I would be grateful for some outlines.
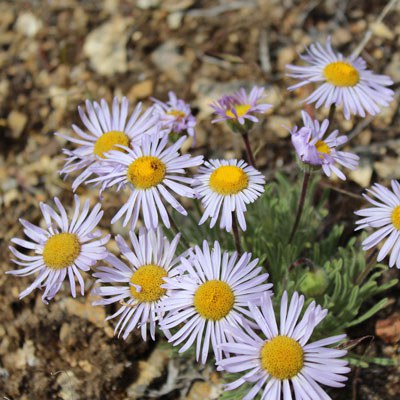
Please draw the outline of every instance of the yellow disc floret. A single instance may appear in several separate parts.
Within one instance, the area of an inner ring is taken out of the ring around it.
[[[358,70],[350,64],[342,61],[332,62],[325,66],[323,73],[325,77],[328,82],[335,86],[342,87],[350,87],[354,86],[359,82],[360,78]]]
[[[210,184],[211,189],[220,194],[225,195],[229,195],[236,194],[248,187],[248,175],[240,168],[236,166],[221,166],[214,170],[211,175],[209,184]]]
[[[315,145],[318,152],[321,153],[326,154],[330,154],[331,152],[330,148],[324,141],[320,140],[318,141],[317,141]]]
[[[234,294],[230,286],[225,282],[218,280],[212,280],[204,283],[196,290],[194,297],[194,305],[196,310],[203,318],[214,321],[217,321],[227,316],[234,306],[235,298]]]
[[[226,112],[226,116],[236,119],[238,117],[242,117],[250,110],[251,106],[247,104],[240,104],[233,107],[236,112],[237,116],[236,118],[235,114],[230,110],[227,110]]]
[[[183,111],[172,109],[174,110],[171,110],[166,113],[167,115],[171,115],[176,118],[176,119],[181,120],[184,118],[185,118],[185,113]]]
[[[394,208],[391,215],[391,221],[394,227],[398,230],[400,230],[400,205]]]
[[[43,253],[43,260],[47,267],[54,269],[60,269],[68,267],[72,264],[79,255],[81,250],[81,245],[76,235],[71,233],[60,233],[50,237],[46,242],[44,246]]]
[[[284,380],[292,378],[300,372],[304,365],[304,352],[300,344],[295,340],[286,336],[277,336],[270,341],[267,341],[263,346],[260,353],[262,367],[273,377],[280,380]]]
[[[118,150],[122,151],[123,150],[116,145],[120,145],[128,147],[130,142],[129,138],[125,133],[118,131],[111,131],[105,133],[99,137],[94,146],[94,154],[102,158],[105,158],[104,153],[108,152],[111,150]]]
[[[167,273],[165,269],[157,265],[150,264],[141,267],[136,271],[135,271],[130,280],[132,284],[140,286],[140,288],[138,291],[135,286],[131,286],[131,290],[132,296],[141,302],[153,302],[158,300],[166,294],[166,289],[159,287],[166,282],[162,278],[167,277]]]
[[[131,163],[128,169],[127,176],[128,180],[133,184],[136,189],[147,189],[157,185],[162,182],[165,176],[166,172],[166,166],[159,158],[152,156],[142,156],[137,159]]]

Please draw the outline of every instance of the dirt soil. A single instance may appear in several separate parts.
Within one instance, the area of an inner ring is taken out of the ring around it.
[[[331,34],[334,46],[345,53],[351,52],[364,36],[368,28],[373,29],[373,35],[362,54],[372,70],[390,75],[395,82],[396,100],[376,118],[344,120],[339,114],[337,127],[352,137],[351,147],[361,158],[360,168],[345,183],[324,179],[320,185],[332,187],[328,224],[347,221],[346,236],[353,230],[353,211],[363,204],[359,194],[374,181],[388,185],[390,179],[400,179],[400,122],[398,105],[400,73],[400,7],[388,13],[383,23],[373,24],[387,1],[220,0],[106,0],[102,1],[84,0],[18,0],[0,2],[0,369],[0,398],[11,400],[40,400],[217,399],[221,389],[221,378],[211,367],[201,368],[185,357],[171,356],[171,350],[164,342],[144,343],[138,335],[132,333],[126,342],[113,336],[114,323],[103,321],[113,310],[91,306],[92,297],[70,299],[67,287],[47,306],[42,302],[38,291],[19,302],[18,295],[33,277],[20,279],[3,273],[12,268],[8,246],[11,238],[24,236],[18,218],[40,224],[39,202],[58,196],[67,204],[72,200],[71,179],[63,181],[57,172],[64,162],[60,152],[66,141],[53,135],[55,131],[70,133],[72,123],[79,123],[77,108],[86,98],[111,100],[114,95],[126,95],[132,103],[143,101],[149,105],[149,95],[165,100],[170,89],[192,104],[198,120],[196,154],[219,157],[244,157],[242,143],[222,125],[211,125],[211,101],[242,86],[263,85],[267,90],[267,100],[275,107],[252,132],[251,141],[257,152],[258,165],[270,180],[277,171],[283,171],[295,181],[297,171],[286,127],[299,123],[300,100],[306,96],[309,88],[290,93],[286,89],[292,81],[284,75],[285,63],[299,62],[298,53],[314,40],[324,41]],[[354,338],[372,334],[375,339],[362,343],[356,350],[366,361],[375,357],[384,358],[386,363],[399,365],[399,291],[398,287],[389,294],[392,304],[372,320],[348,334]],[[353,368],[346,390],[329,392],[334,399],[391,400],[400,399],[400,367],[372,364],[370,368]],[[109,220],[122,199],[106,195],[102,229],[107,232]],[[97,192],[84,188],[77,192],[96,201]],[[120,226],[114,225],[112,234],[123,232]],[[392,270],[386,278],[399,276],[398,271]],[[316,115],[327,116],[326,109]]]

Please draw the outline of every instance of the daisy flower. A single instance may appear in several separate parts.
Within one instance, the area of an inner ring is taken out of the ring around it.
[[[58,212],[45,203],[39,203],[47,228],[45,229],[34,225],[27,221],[20,219],[25,234],[30,240],[24,240],[17,238],[10,240],[15,244],[29,250],[34,250],[34,255],[27,255],[12,247],[10,249],[16,259],[12,261],[23,268],[5,272],[19,276],[24,276],[39,273],[33,283],[19,295],[20,300],[37,288],[44,288],[42,299],[45,303],[53,298],[60,288],[67,275],[69,279],[72,296],[76,297],[75,277],[81,286],[81,295],[84,295],[84,282],[80,271],[88,271],[97,261],[105,258],[108,253],[104,245],[108,242],[110,235],[102,237],[100,230],[95,230],[103,214],[100,204],[96,204],[89,214],[90,204],[86,199],[81,211],[79,197],[75,196],[75,206],[72,218],[68,218],[67,213],[58,198],[54,199]]]
[[[251,400],[262,390],[261,400],[290,400],[294,397],[298,400],[331,399],[318,384],[334,387],[343,387],[347,377],[341,375],[350,371],[347,361],[340,359],[348,352],[333,348],[325,347],[344,339],[345,335],[334,336],[314,342],[308,343],[314,329],[325,317],[327,312],[313,302],[309,305],[300,321],[299,319],[304,303],[304,297],[294,293],[288,307],[288,297],[285,291],[281,301],[279,330],[275,317],[270,295],[264,295],[260,309],[253,304],[248,304],[253,318],[257,323],[261,332],[257,333],[249,326],[241,330],[233,328],[235,342],[231,341],[221,345],[222,350],[236,355],[218,362],[219,368],[234,373],[247,372],[240,378],[226,386],[226,390],[232,390],[249,381],[255,385],[242,400]]]
[[[264,192],[265,178],[260,172],[242,160],[208,160],[199,170],[199,174],[194,176],[193,186],[196,192],[198,198],[200,198],[205,211],[198,225],[203,224],[209,217],[211,218],[210,227],[214,226],[221,213],[220,228],[229,232],[232,228],[232,223],[233,213],[235,213],[242,231],[246,231],[246,223],[244,215],[246,211],[246,205],[253,202]]]
[[[133,250],[119,234],[116,238],[117,244],[127,263],[111,254],[105,260],[110,266],[104,266],[98,267],[93,275],[101,285],[93,290],[93,294],[99,295],[105,298],[93,303],[95,305],[105,305],[118,302],[122,304],[116,313],[107,318],[107,320],[120,316],[114,332],[122,333],[125,340],[134,328],[140,327],[143,340],[147,339],[147,326],[149,322],[151,339],[155,340],[155,330],[158,317],[158,303],[164,298],[167,291],[162,286],[165,277],[173,277],[176,272],[173,268],[178,262],[178,258],[174,258],[180,235],[176,236],[170,243],[160,229],[148,231],[144,228],[140,228],[138,237],[130,230],[130,240]],[[110,282],[119,286],[109,286]]]
[[[320,43],[313,44],[306,50],[307,54],[299,57],[310,65],[304,66],[287,65],[289,76],[301,80],[298,84],[291,86],[288,90],[293,90],[313,82],[322,82],[322,85],[303,101],[310,103],[316,102],[316,109],[323,105],[328,108],[333,104],[337,106],[343,105],[345,119],[350,119],[351,113],[363,117],[368,113],[374,116],[381,111],[378,105],[388,106],[395,93],[386,87],[394,83],[388,76],[375,74],[366,68],[366,62],[360,57],[351,56],[346,58],[340,53],[334,52],[331,45],[330,38],[328,38],[325,49]]]
[[[367,250],[373,247],[386,238],[387,238],[384,244],[380,250],[377,259],[378,262],[382,261],[390,252],[389,266],[393,268],[394,264],[400,270],[400,185],[398,181],[391,180],[392,191],[385,187],[377,183],[373,185],[371,189],[367,190],[371,197],[365,194],[363,195],[374,207],[363,209],[354,213],[364,218],[356,222],[358,226],[355,230],[364,229],[368,227],[379,229],[362,242],[363,249]]]
[[[129,199],[111,220],[111,225],[124,216],[123,227],[131,220],[131,229],[135,229],[140,209],[142,213],[145,226],[149,229],[156,229],[159,222],[159,214],[165,226],[170,229],[169,216],[163,203],[163,199],[183,215],[188,215],[186,211],[170,192],[171,191],[181,196],[192,198],[195,196],[193,189],[189,186],[192,182],[192,178],[182,176],[187,168],[198,166],[202,163],[203,156],[180,155],[178,151],[186,139],[186,136],[181,137],[177,142],[167,148],[168,136],[147,135],[143,137],[141,146],[136,146],[132,149],[125,147],[121,147],[125,152],[112,150],[107,153],[107,161],[116,166],[110,173],[106,173],[88,182],[103,182],[102,190],[117,184],[117,190],[124,186],[128,186],[131,191]]]
[[[241,321],[249,314],[247,307],[248,302],[257,302],[263,292],[269,292],[273,284],[265,283],[268,277],[267,273],[260,274],[262,267],[257,267],[258,259],[251,261],[252,254],[244,253],[239,260],[236,251],[230,257],[227,251],[221,254],[220,244],[216,241],[213,248],[210,252],[208,244],[204,240],[202,249],[197,246],[189,251],[188,258],[181,258],[181,269],[188,272],[177,278],[166,278],[166,283],[163,287],[172,291],[161,304],[161,310],[170,312],[163,318],[160,324],[161,329],[166,330],[183,325],[169,340],[175,346],[187,341],[179,352],[185,352],[196,340],[196,360],[200,360],[204,364],[207,360],[210,343],[217,360],[221,360],[222,352],[218,345],[227,340],[229,327],[241,325]]]
[[[346,143],[348,139],[345,135],[339,136],[338,130],[333,131],[325,140],[324,137],[329,125],[328,119],[326,119],[320,124],[317,120],[313,120],[306,112],[302,111],[302,115],[304,127],[298,129],[297,125],[291,132],[291,138],[297,154],[299,158],[303,163],[315,166],[321,166],[325,174],[330,177],[332,173],[336,174],[340,179],[345,180],[345,175],[334,165],[337,163],[344,166],[349,169],[354,170],[358,167],[359,157],[354,154],[337,150],[336,147],[340,146]]]
[[[258,104],[259,100],[263,98],[264,88],[260,87],[254,86],[248,96],[244,88],[242,88],[232,95],[224,95],[217,101],[210,105],[217,117],[212,123],[223,121],[227,121],[234,128],[241,133],[249,130],[253,123],[258,122],[257,118],[254,114],[258,113],[263,114],[273,106],[269,104]]]
[[[194,128],[196,124],[196,119],[192,114],[191,109],[189,104],[185,103],[182,99],[178,99],[174,92],[171,91],[168,93],[169,101],[165,102],[152,98],[152,99],[155,104],[154,110],[162,122],[162,127],[167,129],[169,134],[182,134],[186,133],[193,138],[193,145],[195,145],[196,140]]]
[[[142,136],[159,133],[158,119],[153,113],[153,108],[148,109],[141,117],[142,106],[140,102],[128,120],[129,102],[126,97],[122,98],[121,105],[118,100],[115,96],[112,105],[111,111],[107,103],[103,98],[99,103],[86,100],[87,115],[79,105],[78,111],[86,130],[86,132],[73,123],[72,128],[78,137],[73,137],[56,132],[55,134],[62,137],[71,142],[81,146],[74,150],[63,149],[63,153],[67,156],[65,166],[59,173],[68,175],[77,171],[81,171],[74,181],[72,187],[74,192],[80,184],[87,181],[94,171],[99,171],[99,167],[106,157],[104,154],[111,150],[121,150],[118,146],[124,146],[131,147],[139,143]]]

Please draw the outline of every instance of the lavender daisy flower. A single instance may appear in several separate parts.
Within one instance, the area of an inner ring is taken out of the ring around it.
[[[253,123],[258,122],[258,118],[254,114],[258,113],[263,114],[273,106],[269,104],[258,104],[258,101],[263,98],[264,88],[260,87],[254,86],[248,96],[244,88],[242,88],[232,95],[224,95],[217,101],[211,104],[211,106],[218,117],[211,122],[213,123],[223,121],[227,121],[234,130],[241,133],[246,132],[250,129]]]
[[[246,205],[252,203],[264,192],[265,178],[260,172],[242,160],[209,160],[199,170],[199,174],[194,176],[193,186],[196,192],[198,198],[201,198],[202,204],[205,209],[204,213],[199,223],[201,225],[209,218],[211,218],[210,227],[212,228],[216,223],[219,216],[221,215],[220,228],[229,232],[232,228],[232,223],[233,213],[235,213],[242,231],[246,231],[246,223],[244,215],[246,211]]]
[[[126,185],[131,191],[129,199],[111,220],[111,225],[124,216],[123,227],[131,220],[131,229],[135,229],[140,209],[147,229],[156,229],[159,222],[159,214],[165,226],[170,229],[170,220],[166,209],[163,203],[163,199],[183,215],[188,215],[186,211],[170,192],[171,191],[181,196],[192,198],[196,195],[190,185],[193,179],[182,176],[187,168],[198,166],[203,162],[203,156],[180,155],[178,151],[186,139],[186,136],[181,137],[177,142],[167,148],[168,136],[148,135],[143,137],[141,146],[136,146],[132,149],[125,147],[121,147],[125,152],[112,150],[107,153],[107,161],[116,167],[110,173],[106,173],[88,182],[103,182],[102,189],[117,185],[117,190]]]
[[[384,244],[378,254],[377,261],[380,262],[390,253],[389,266],[393,268],[394,264],[400,270],[400,185],[398,181],[391,180],[392,191],[381,185],[376,183],[367,191],[372,197],[365,194],[363,195],[374,207],[363,209],[354,213],[364,218],[356,222],[358,226],[355,230],[364,229],[369,227],[379,229],[362,242],[363,249],[367,250],[375,246],[380,242],[387,238]]]
[[[164,298],[167,291],[161,287],[165,277],[173,277],[177,272],[173,268],[178,262],[178,258],[174,258],[180,235],[176,236],[170,243],[160,229],[148,231],[144,228],[140,228],[138,238],[132,230],[129,234],[133,250],[119,234],[116,238],[117,245],[128,264],[111,254],[105,260],[111,267],[99,266],[93,275],[101,285],[93,290],[93,294],[99,295],[104,298],[92,304],[97,305],[105,305],[120,302],[121,306],[117,312],[107,318],[107,320],[120,316],[119,320],[114,331],[122,333],[125,340],[134,328],[140,327],[143,340],[147,339],[147,324],[149,324],[151,338],[155,341],[155,334],[156,322],[159,317],[158,312],[158,304]],[[114,286],[102,285],[110,283],[118,285]]]
[[[294,293],[288,307],[288,297],[285,291],[281,301],[279,330],[275,317],[270,295],[264,295],[260,309],[253,304],[248,304],[253,318],[257,323],[261,332],[257,334],[249,325],[242,329],[230,328],[235,340],[219,346],[225,351],[236,355],[217,362],[220,368],[232,373],[247,372],[240,378],[226,386],[226,390],[233,390],[247,382],[255,383],[253,387],[242,400],[251,400],[262,390],[261,400],[292,400],[292,390],[296,399],[300,400],[319,399],[331,399],[318,384],[334,387],[344,387],[343,383],[348,378],[342,375],[350,371],[347,361],[341,359],[348,351],[325,347],[344,339],[345,335],[334,336],[307,344],[315,328],[325,317],[327,312],[313,302],[307,308],[302,319],[298,321],[304,305],[304,297]]]
[[[188,258],[181,258],[181,269],[188,271],[179,278],[165,278],[166,283],[163,287],[172,291],[160,305],[161,309],[169,312],[163,319],[160,324],[161,329],[168,330],[184,324],[169,340],[175,346],[187,341],[179,351],[184,353],[196,340],[196,360],[200,360],[204,364],[207,360],[210,343],[217,360],[222,359],[222,352],[219,345],[229,337],[228,331],[231,326],[240,326],[242,320],[250,313],[246,309],[248,302],[257,302],[263,292],[269,292],[273,284],[266,283],[269,274],[260,274],[263,268],[257,267],[258,259],[251,261],[252,254],[244,253],[238,260],[238,255],[235,251],[230,257],[227,252],[221,253],[220,244],[216,241],[211,252],[205,240],[202,249],[196,245],[194,250],[190,248]]]
[[[87,181],[91,175],[95,172],[99,173],[99,166],[103,166],[106,153],[111,150],[123,151],[118,147],[121,146],[131,147],[138,144],[143,136],[152,134],[159,133],[158,119],[153,113],[152,107],[140,116],[142,109],[141,102],[137,105],[132,115],[128,118],[129,102],[126,97],[122,98],[121,105],[116,96],[113,101],[111,112],[104,98],[99,103],[86,100],[87,115],[80,106],[78,108],[79,114],[87,132],[84,131],[76,125],[72,125],[73,130],[80,137],[78,138],[66,135],[56,132],[55,134],[62,137],[71,142],[82,146],[74,150],[63,149],[63,153],[67,156],[66,162],[64,167],[59,173],[68,175],[77,171],[81,171],[74,181],[72,187],[74,192],[79,185]]]
[[[110,235],[102,237],[100,230],[95,230],[103,214],[100,204],[96,204],[89,215],[90,203],[86,200],[81,211],[79,197],[75,196],[75,206],[72,219],[68,219],[67,212],[57,197],[54,199],[58,212],[46,204],[40,202],[40,206],[47,228],[46,230],[20,218],[20,221],[24,228],[24,233],[29,237],[30,241],[14,238],[10,240],[17,245],[30,250],[34,250],[34,255],[27,255],[10,246],[10,250],[17,259],[12,261],[23,268],[17,270],[7,271],[7,273],[19,276],[26,276],[39,272],[33,283],[19,295],[20,300],[37,288],[45,288],[42,299],[45,303],[53,298],[60,289],[63,282],[68,274],[72,296],[76,297],[75,277],[81,286],[81,294],[84,295],[84,282],[80,271],[88,271],[97,261],[105,258],[108,253],[104,245],[108,242]]]
[[[386,87],[394,83],[388,76],[376,74],[366,68],[366,62],[360,57],[351,56],[346,58],[340,53],[335,53],[332,48],[330,38],[328,38],[325,49],[320,43],[313,44],[306,50],[307,54],[299,57],[311,65],[303,66],[287,65],[287,69],[291,72],[287,75],[302,81],[292,86],[288,90],[293,90],[313,82],[323,82],[321,86],[303,101],[310,103],[316,102],[315,108],[322,106],[328,107],[333,104],[337,106],[343,105],[345,119],[350,119],[351,113],[363,117],[368,113],[374,116],[381,111],[378,105],[387,106],[393,100],[394,92]]]
[[[196,119],[192,114],[191,109],[189,104],[185,103],[182,99],[178,99],[174,92],[171,91],[168,93],[169,101],[165,102],[152,98],[155,104],[154,110],[156,115],[159,117],[162,123],[162,127],[167,129],[167,132],[171,134],[183,134],[187,132],[188,135],[193,138],[193,145],[195,145],[196,141],[194,128],[196,124]]]
[[[325,174],[330,177],[332,173],[336,174],[340,179],[345,180],[345,175],[334,165],[337,163],[351,170],[355,170],[358,165],[359,157],[354,154],[337,150],[336,147],[340,146],[346,143],[348,139],[345,135],[339,136],[338,130],[333,131],[325,140],[324,137],[330,122],[326,119],[320,124],[317,120],[313,120],[306,112],[302,111],[302,115],[304,126],[300,129],[296,126],[291,132],[291,138],[297,154],[300,160],[304,163],[313,166],[321,166]]]

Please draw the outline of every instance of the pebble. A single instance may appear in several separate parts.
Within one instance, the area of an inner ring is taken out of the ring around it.
[[[127,58],[126,45],[128,38],[128,28],[132,23],[132,19],[123,17],[119,15],[115,15],[111,20],[101,25],[89,33],[86,38],[83,48],[85,55],[89,58],[91,66],[94,70],[100,74],[108,76],[118,73],[123,73],[127,71]]]
[[[39,31],[42,27],[42,21],[37,17],[28,11],[27,13],[21,13],[17,19],[15,27],[16,31],[26,36],[31,38],[35,36]]]
[[[145,80],[145,81],[135,84],[132,88],[129,93],[129,97],[131,98],[132,97],[139,100],[147,98],[153,94],[153,90],[154,86],[152,81],[150,80]]]
[[[187,60],[179,51],[179,45],[175,40],[171,39],[165,42],[156,49],[151,55],[151,60],[159,70],[163,72],[176,83],[182,83],[186,81],[187,75],[189,73],[191,64]]]
[[[18,139],[21,135],[25,127],[28,120],[28,117],[24,113],[14,110],[12,111],[11,111],[7,118],[8,126],[9,126],[11,130],[12,136],[14,139]]]

